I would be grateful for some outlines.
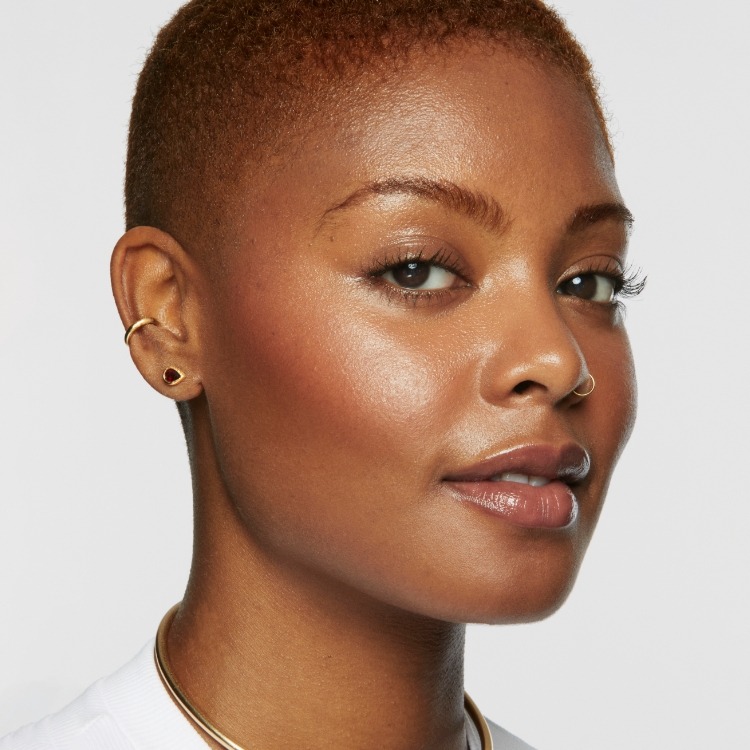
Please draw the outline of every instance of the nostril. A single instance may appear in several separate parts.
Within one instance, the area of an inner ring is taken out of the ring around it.
[[[529,380],[525,380],[517,384],[513,389],[514,393],[519,394],[519,395],[525,393],[528,389],[532,387],[533,381]]]

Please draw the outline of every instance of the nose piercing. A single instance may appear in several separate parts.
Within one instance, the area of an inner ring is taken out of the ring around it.
[[[158,322],[154,318],[148,317],[144,317],[135,322],[126,330],[124,338],[125,344],[129,346],[131,337],[140,329],[145,326],[153,324],[158,326]]]
[[[583,393],[581,393],[575,390],[572,391],[573,394],[580,397],[585,397],[590,395],[594,390],[596,386],[596,383],[593,375],[589,374],[588,376],[591,381],[591,386],[589,390]]]

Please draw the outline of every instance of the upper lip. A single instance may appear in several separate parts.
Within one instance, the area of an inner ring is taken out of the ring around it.
[[[521,446],[502,451],[443,477],[444,481],[461,482],[475,482],[488,481],[492,478],[506,472],[510,472],[546,478],[551,481],[560,480],[570,484],[582,481],[589,473],[591,462],[589,455],[581,446],[575,443],[567,443],[562,445],[536,444]]]

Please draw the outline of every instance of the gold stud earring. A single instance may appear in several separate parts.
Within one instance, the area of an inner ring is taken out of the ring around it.
[[[186,377],[184,373],[178,369],[173,367],[169,367],[164,370],[162,377],[165,383],[170,386],[174,386],[182,382]]]

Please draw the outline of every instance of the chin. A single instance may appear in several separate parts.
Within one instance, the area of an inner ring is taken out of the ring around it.
[[[545,619],[560,608],[572,590],[579,568],[578,560],[544,560],[543,556],[530,565],[528,560],[511,562],[495,576],[489,575],[467,579],[463,577],[446,582],[438,589],[430,592],[423,590],[417,601],[412,600],[407,608],[419,614],[444,622],[487,624],[513,624],[533,622]]]
[[[513,612],[503,613],[493,618],[475,621],[484,624],[515,624],[535,622],[545,619],[555,613],[566,601],[572,588],[572,580],[568,585],[560,589],[543,592],[527,592],[528,600],[521,606],[516,608]]]
[[[459,621],[469,623],[495,625],[500,624],[517,624],[535,622],[545,619],[557,611],[565,602],[572,588],[572,581],[565,586],[559,587],[550,586],[541,591],[535,590],[524,590],[520,599],[514,596],[510,602],[505,598],[501,599],[489,600],[485,606],[476,607],[466,613]]]

